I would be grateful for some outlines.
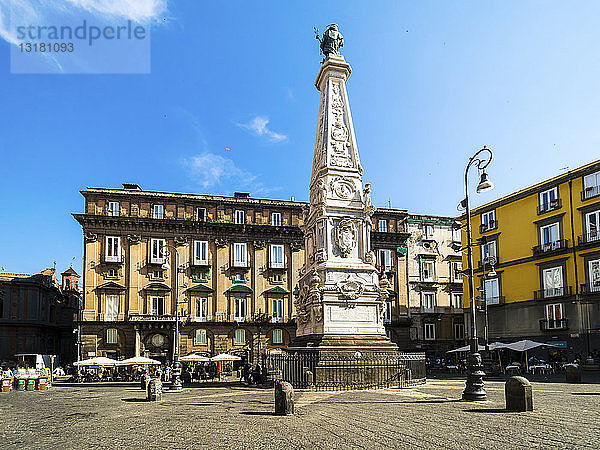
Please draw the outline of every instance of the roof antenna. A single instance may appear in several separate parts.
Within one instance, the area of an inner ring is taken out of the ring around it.
[[[388,209],[391,209],[391,200],[389,197],[387,202],[388,204]]]

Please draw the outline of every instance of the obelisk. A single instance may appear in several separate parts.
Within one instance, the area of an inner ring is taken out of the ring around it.
[[[351,67],[338,52],[344,41],[336,25],[330,25],[319,40],[325,56],[315,83],[321,94],[308,207],[304,213],[305,260],[295,292],[297,323],[296,339],[291,344],[292,348],[308,348],[339,352],[374,351],[396,351],[398,347],[386,337],[383,319],[388,283],[384,278],[380,283],[370,243],[371,217],[375,208],[371,205],[370,188],[368,183],[363,190],[362,172],[345,83],[351,74]]]

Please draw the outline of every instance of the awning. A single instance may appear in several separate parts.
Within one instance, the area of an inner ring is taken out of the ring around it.
[[[291,292],[290,291],[280,286],[274,286],[264,291],[263,294],[288,294]]]
[[[186,292],[195,293],[212,293],[215,291],[212,288],[203,284],[198,284],[187,289]]]
[[[113,281],[110,281],[100,285],[95,289],[101,290],[103,289],[106,290],[125,290],[127,287],[123,285]]]
[[[78,366],[112,366],[116,365],[120,362],[111,358],[103,357],[96,357],[90,359],[74,362],[73,365]]]
[[[121,366],[134,365],[159,365],[163,364],[160,361],[141,356],[136,356],[138,357],[133,357],[125,360],[119,361],[118,361],[117,365]]]
[[[253,293],[253,291],[251,288],[244,284],[233,284],[228,290],[227,288],[227,292],[234,293],[245,293],[245,294],[249,293]]]
[[[151,291],[163,291],[161,292],[167,291],[171,291],[171,287],[168,285],[164,283],[156,282],[151,282],[143,288],[144,290]]]

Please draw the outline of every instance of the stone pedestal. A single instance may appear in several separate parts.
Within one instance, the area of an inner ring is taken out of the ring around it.
[[[294,415],[294,409],[293,388],[291,384],[287,382],[279,381],[275,381],[275,415]]]
[[[529,411],[533,411],[533,402],[532,387],[530,383],[525,377],[515,376],[510,378],[505,384],[505,389],[506,407],[507,411],[522,412]]]

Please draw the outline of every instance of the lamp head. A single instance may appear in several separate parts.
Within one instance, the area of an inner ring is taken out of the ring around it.
[[[487,191],[493,189],[494,186],[492,182],[488,179],[488,176],[484,169],[481,175],[480,181],[477,187],[477,193],[479,193]]]
[[[492,277],[492,278],[497,276],[497,274],[494,268],[494,266],[492,266],[490,272],[488,273],[488,277]]]
[[[168,270],[170,269],[170,265],[169,264],[166,260],[165,258],[165,263],[164,261],[162,265],[161,264],[161,268],[164,270]]]

